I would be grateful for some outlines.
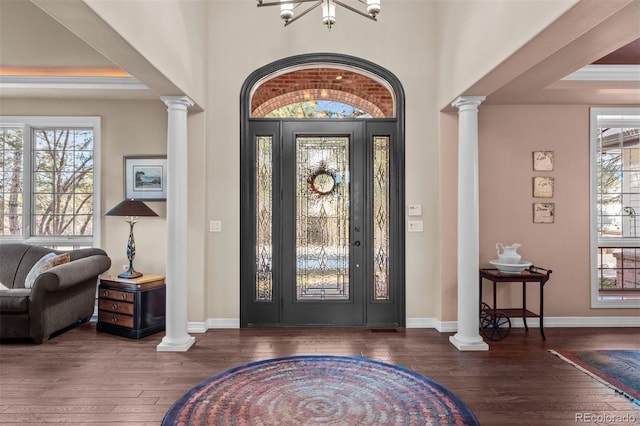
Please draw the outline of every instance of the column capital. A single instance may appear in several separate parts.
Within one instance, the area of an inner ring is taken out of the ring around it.
[[[184,109],[194,106],[194,102],[190,98],[186,96],[161,96],[161,100],[169,107],[178,105],[179,106],[183,106],[186,108]]]
[[[456,99],[451,105],[459,109],[459,110],[466,109],[471,109],[471,108],[475,109],[487,98],[484,96],[461,96]]]

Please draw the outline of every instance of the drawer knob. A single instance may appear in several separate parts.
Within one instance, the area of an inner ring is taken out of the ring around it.
[[[112,306],[113,309],[116,310],[118,309],[118,304],[114,303]]]
[[[103,293],[103,296],[109,296],[110,292],[107,290],[106,289]]]
[[[121,298],[124,300],[126,300],[126,296],[127,298],[126,294],[122,293],[124,294],[121,294]]]
[[[116,323],[118,322],[118,318],[115,316],[113,317],[112,317],[111,321],[112,323]]]

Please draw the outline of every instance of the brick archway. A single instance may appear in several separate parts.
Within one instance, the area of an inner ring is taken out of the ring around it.
[[[284,106],[299,102],[318,100],[329,100],[351,105],[369,114],[374,118],[394,117],[394,98],[390,90],[380,82],[366,75],[340,68],[332,68],[324,67],[299,69],[275,76],[261,83],[254,92],[251,101],[251,117],[263,117],[270,112]]]

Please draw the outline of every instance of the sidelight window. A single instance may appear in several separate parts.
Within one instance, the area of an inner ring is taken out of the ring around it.
[[[611,307],[638,306],[640,302],[640,231],[639,227],[640,213],[640,110],[636,108],[593,108],[591,120],[592,195],[592,235],[594,235],[592,284],[593,294],[593,305],[597,307]]]

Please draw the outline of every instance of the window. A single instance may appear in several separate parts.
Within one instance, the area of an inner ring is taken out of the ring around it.
[[[22,241],[27,243],[67,249],[99,245],[99,222],[98,193],[100,119],[96,117],[0,117],[0,241]]]
[[[640,229],[638,229],[640,212],[640,108],[592,108],[591,113],[591,168],[592,196],[592,307],[640,307]]]
[[[265,118],[358,118],[371,118],[371,114],[361,110],[351,105],[335,101],[329,101],[319,100],[317,101],[307,101],[294,103],[280,107],[264,115]]]

